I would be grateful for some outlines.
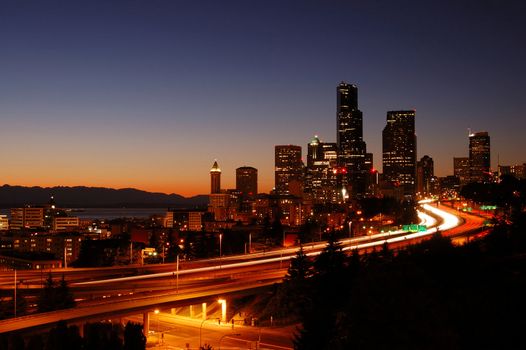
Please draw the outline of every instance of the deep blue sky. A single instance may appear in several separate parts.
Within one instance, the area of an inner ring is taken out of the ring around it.
[[[208,171],[216,157],[223,170],[224,187],[234,187],[234,168],[247,164],[260,169],[260,191],[268,191],[273,185],[274,144],[298,144],[304,147],[315,133],[324,141],[335,141],[336,86],[342,80],[359,85],[359,105],[364,114],[364,137],[375,158],[375,166],[381,169],[381,134],[387,110],[415,108],[417,112],[418,157],[428,154],[435,159],[436,174],[442,176],[452,173],[452,156],[467,156],[467,129],[488,131],[492,139],[492,163],[510,164],[526,162],[526,117],[526,5],[521,1],[180,1],[73,1],[1,1],[0,6],[0,159],[2,163],[0,183],[32,185],[98,185],[116,187],[133,187],[186,194],[207,193],[209,185]]]

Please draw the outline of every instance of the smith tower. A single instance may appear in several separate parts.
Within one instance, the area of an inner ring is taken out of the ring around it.
[[[221,186],[220,182],[221,178],[221,170],[218,165],[217,161],[214,161],[214,163],[210,171],[211,183],[211,194],[217,194],[221,192]]]
[[[366,149],[366,145],[363,139],[363,117],[362,113],[358,108],[358,99],[357,86],[341,82],[337,88],[337,132],[338,162],[340,167],[346,168],[347,172],[347,186],[351,188],[351,193],[353,197],[359,197],[364,195],[366,190],[366,182],[367,170],[365,165]]]

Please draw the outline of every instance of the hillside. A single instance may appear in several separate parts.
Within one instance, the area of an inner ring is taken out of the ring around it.
[[[89,207],[192,207],[207,205],[208,199],[207,195],[200,195],[188,198],[175,194],[154,193],[131,188],[119,189],[77,186],[78,187],[28,187],[4,185],[0,187],[0,207],[4,208],[22,206],[28,204],[33,204],[38,205],[48,203],[51,196],[54,196],[56,204],[61,207],[70,207],[74,208]]]

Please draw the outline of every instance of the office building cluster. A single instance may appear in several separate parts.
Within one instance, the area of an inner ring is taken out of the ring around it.
[[[211,220],[223,222],[230,220],[247,222],[251,219],[260,220],[264,217],[279,218],[286,225],[299,225],[310,215],[325,208],[347,207],[358,200],[369,197],[392,197],[398,200],[416,199],[427,196],[453,192],[458,193],[460,187],[468,183],[495,181],[501,173],[524,177],[524,166],[499,166],[499,174],[493,173],[490,167],[490,138],[487,132],[469,133],[469,157],[454,157],[454,175],[438,178],[434,173],[435,165],[433,159],[428,155],[417,158],[416,110],[394,110],[386,112],[386,123],[382,133],[382,174],[376,170],[373,163],[373,154],[368,152],[363,136],[363,113],[358,107],[358,87],[342,81],[336,88],[336,142],[325,142],[316,134],[306,146],[305,163],[300,145],[275,145],[275,185],[270,194],[259,194],[252,189],[257,189],[257,169],[245,167],[236,169],[236,190],[220,190],[220,170],[216,161],[210,171],[211,180],[210,203],[208,212],[213,214]]]

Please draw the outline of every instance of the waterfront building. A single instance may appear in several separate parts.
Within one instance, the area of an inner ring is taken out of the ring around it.
[[[10,229],[17,230],[42,228],[44,225],[44,207],[36,207],[26,206],[28,207],[16,208],[11,208],[11,214]]]

